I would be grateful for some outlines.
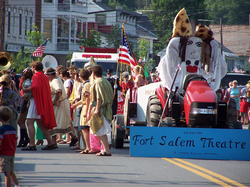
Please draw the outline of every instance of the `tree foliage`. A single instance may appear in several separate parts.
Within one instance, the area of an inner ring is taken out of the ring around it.
[[[144,9],[149,6],[152,0],[102,0],[102,3],[106,4],[112,8],[116,8],[118,6],[125,8],[128,10],[134,11],[142,9]]]
[[[42,44],[43,40],[43,36],[42,33],[40,33],[37,26],[36,27],[34,23],[32,27],[33,29],[30,33],[29,29],[26,33],[28,42],[29,40],[31,44],[32,45],[36,47],[38,47]]]
[[[106,38],[107,43],[107,47],[110,47],[119,48],[121,37],[121,28],[119,24],[114,24],[116,25],[112,25],[111,33],[109,34],[108,35]]]
[[[144,39],[140,39],[139,41],[138,39],[138,49],[137,49],[138,51],[139,57],[143,59],[143,60],[147,60],[147,56],[149,49],[149,42]]]
[[[15,54],[11,53],[12,59],[12,64],[11,68],[16,70],[17,73],[21,73],[25,68],[29,66],[31,59],[31,54],[35,51],[33,50],[26,50],[22,53],[21,49],[18,53],[19,54],[13,55]],[[37,48],[44,42],[42,33],[39,32],[38,27],[33,24],[33,29],[30,33],[29,29],[26,33],[28,42],[29,40],[31,44]],[[42,59],[43,58],[37,57],[35,57],[36,59],[41,61]]]
[[[21,50],[17,53],[19,54],[13,55],[15,54],[11,53],[12,61],[11,69],[16,69],[17,74],[18,73],[20,73],[27,67],[28,67],[30,59],[29,56],[30,58],[30,54],[27,54],[27,51],[24,55]]]
[[[202,10],[204,7],[203,1],[191,0],[181,1],[183,0],[152,0],[152,1],[149,8],[148,9],[147,15],[148,15],[155,30],[159,39],[158,41],[154,43],[154,54],[155,54],[167,46],[169,39],[171,38],[173,26],[173,21],[177,13],[178,13],[184,6],[191,21],[194,18],[198,19],[197,18],[197,14],[194,14],[195,10],[195,6],[198,10]],[[198,14],[198,18],[202,18],[205,17],[199,14],[199,15]]]
[[[79,38],[80,40],[78,42],[79,45],[83,45],[85,47],[100,47],[102,43],[101,36],[99,31],[91,30],[90,29],[89,38],[86,38],[86,34],[84,32],[80,32],[79,34]]]
[[[210,20],[211,18],[213,24],[219,24],[220,22],[220,18],[222,19],[222,23],[224,24],[231,25],[239,25],[243,24],[247,25],[249,20],[250,8],[250,1],[248,0],[221,0],[205,0],[204,3],[206,6],[206,10]]]

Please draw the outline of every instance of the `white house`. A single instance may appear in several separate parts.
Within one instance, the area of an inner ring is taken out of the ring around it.
[[[139,13],[129,11],[125,10],[121,7],[117,7],[116,9],[112,9],[109,7],[100,2],[92,2],[89,6],[88,10],[89,10],[88,22],[94,22],[98,23],[99,27],[101,25],[107,25],[105,26],[119,24],[121,27],[124,22],[125,31],[127,35],[129,38],[129,40],[135,43],[140,39],[144,39],[149,42],[149,51],[147,59],[149,58],[152,59],[153,57],[153,41],[158,39],[153,27],[148,17]],[[103,37],[103,41],[105,41],[105,37]],[[108,30],[107,26],[105,29]]]
[[[31,45],[29,41],[27,41],[26,30],[33,30],[32,25],[35,24],[43,35],[44,40],[49,39],[44,54],[50,54],[56,57],[59,64],[66,65],[66,55],[71,51],[75,51],[80,49],[77,43],[77,34],[84,29],[83,26],[87,21],[87,2],[78,0],[35,0],[9,0],[6,6],[6,12],[5,21],[6,25],[5,30],[5,50],[9,52],[19,52],[20,50],[25,51],[25,49],[37,49]]]
[[[112,25],[118,24],[122,25],[123,21],[125,21],[125,30],[130,40],[136,43],[138,39],[143,38],[147,40],[150,44],[149,57],[152,58],[153,44],[153,40],[157,39],[151,24],[150,30],[143,22],[147,23],[144,16],[135,12],[128,11],[121,8],[112,9],[98,1],[90,0],[12,0],[8,0],[6,4],[5,23],[4,50],[10,52],[19,52],[21,49],[24,53],[28,49],[35,49],[37,48],[31,45],[27,38],[26,34],[27,30],[32,31],[32,25],[35,24],[43,35],[43,40],[50,39],[48,40],[44,54],[54,55],[60,65],[66,65],[66,57],[70,52],[79,51],[78,38],[80,32],[88,33],[85,35],[89,36],[89,31],[93,29],[102,33],[103,46],[105,46],[105,34],[110,33],[111,31]],[[142,18],[141,22],[138,21]]]
[[[5,51],[12,52],[19,52],[20,50],[24,50],[24,48],[31,48],[36,49],[29,44],[31,43],[27,41],[26,31],[28,30],[32,31],[32,26],[35,21],[35,1],[31,0],[22,1],[18,0],[11,0],[6,3],[5,14],[5,31],[4,42],[5,40],[4,47],[3,45]]]

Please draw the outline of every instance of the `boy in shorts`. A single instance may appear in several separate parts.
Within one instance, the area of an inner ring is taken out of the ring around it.
[[[0,106],[0,120],[2,124],[0,128],[0,172],[4,172],[5,176],[5,185],[6,187],[10,187],[11,185],[11,178],[14,183],[15,187],[19,187],[19,185],[18,181],[14,172],[14,162],[15,154],[17,143],[17,133],[15,128],[11,125],[10,125],[9,121],[12,117],[13,113],[11,109],[9,107],[5,106]]]

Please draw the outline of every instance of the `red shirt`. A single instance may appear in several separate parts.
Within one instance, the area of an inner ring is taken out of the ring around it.
[[[0,139],[2,142],[1,146],[0,147],[0,155],[14,156],[15,155],[16,147],[16,142],[18,138],[17,135],[16,129],[11,125],[2,125],[0,128]]]
[[[20,78],[19,87],[21,90],[20,92],[21,96],[23,95],[23,91],[22,87],[23,81],[23,76]]]
[[[241,101],[240,106],[240,112],[242,112],[247,113],[247,111],[248,113],[249,103],[245,101]]]
[[[132,81],[128,81],[128,83],[126,83],[123,81],[121,85],[122,89],[122,92],[125,96],[127,90],[130,89],[130,99],[132,96],[132,88],[134,87],[134,83]]]
[[[157,77],[155,81],[154,82],[154,83],[159,82],[162,80],[158,77]]]

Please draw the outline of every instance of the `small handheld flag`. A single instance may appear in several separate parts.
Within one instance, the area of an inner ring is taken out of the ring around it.
[[[43,53],[45,50],[45,49],[47,42],[49,39],[45,39],[47,40],[42,44],[33,52],[31,56],[42,57]]]

